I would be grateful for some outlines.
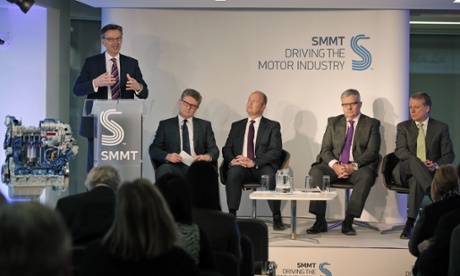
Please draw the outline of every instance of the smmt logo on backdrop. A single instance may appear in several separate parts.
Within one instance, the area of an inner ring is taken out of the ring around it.
[[[366,40],[370,39],[369,37],[364,35],[365,34],[359,34],[359,35],[352,37],[351,42],[350,40],[350,45],[352,49],[361,59],[362,60],[352,60],[352,70],[361,71],[368,69],[371,66],[372,62],[372,56],[368,50],[363,46],[359,44],[361,40]]]
[[[326,276],[332,276],[332,273],[326,268],[325,267],[326,265],[330,265],[330,263],[326,262],[324,262],[319,265],[319,270]]]
[[[121,114],[123,113],[114,109],[109,109],[106,111],[101,112],[100,117],[100,121],[101,125],[105,127],[105,128],[113,134],[109,135],[106,135],[102,134],[101,140],[101,144],[104,146],[114,146],[118,145],[123,141],[125,134],[123,129],[119,124],[114,121],[107,118],[111,115],[116,114]]]

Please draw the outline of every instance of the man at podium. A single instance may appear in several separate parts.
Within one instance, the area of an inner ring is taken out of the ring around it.
[[[200,93],[193,89],[187,89],[182,92],[181,98],[178,100],[179,112],[178,116],[168,119],[160,121],[153,143],[149,146],[149,154],[155,168],[155,178],[158,179],[163,175],[169,173],[179,174],[185,176],[189,166],[193,161],[198,160],[207,161],[216,163],[219,156],[219,150],[216,145],[214,134],[210,122],[199,118],[193,117],[201,102],[202,98]]]
[[[134,96],[145,100],[148,96],[148,89],[147,85],[143,79],[142,74],[136,59],[120,54],[120,50],[123,42],[123,30],[121,26],[113,24],[108,24],[101,29],[101,44],[106,48],[105,52],[86,59],[79,76],[76,81],[73,91],[75,96],[85,96],[89,99],[111,99],[115,100],[124,99],[134,99]],[[91,117],[83,117],[81,123],[79,134],[88,138],[88,154],[87,171],[89,172],[93,166],[94,158],[94,119]],[[91,108],[86,106],[84,108]]]

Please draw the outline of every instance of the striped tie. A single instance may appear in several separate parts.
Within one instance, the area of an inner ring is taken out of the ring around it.
[[[119,99],[120,97],[120,89],[119,76],[118,69],[117,65],[116,58],[112,58],[111,61],[113,62],[111,72],[112,77],[116,78],[115,79],[115,82],[113,86],[111,86],[112,99]]]

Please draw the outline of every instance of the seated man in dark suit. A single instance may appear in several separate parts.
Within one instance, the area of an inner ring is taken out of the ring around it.
[[[268,119],[262,116],[267,104],[267,96],[263,93],[259,91],[255,91],[249,97],[246,108],[248,118],[233,123],[225,145],[222,150],[224,159],[223,169],[229,169],[226,173],[226,186],[227,202],[230,213],[234,214],[235,216],[240,204],[242,192],[242,184],[252,182],[260,182],[261,175],[269,175],[269,189],[274,191],[276,186],[275,176],[276,172],[279,168],[279,161],[281,157],[282,149],[282,141],[279,123]],[[268,201],[273,217],[273,230],[285,230],[280,210],[280,201]]]
[[[150,159],[153,159],[156,165],[155,174],[155,180],[159,179],[163,175],[169,173],[179,174],[185,177],[187,170],[189,166],[183,163],[183,156],[185,153],[190,156],[195,160],[199,160],[212,162],[216,162],[219,156],[219,151],[216,145],[215,137],[210,122],[193,116],[201,104],[202,98],[199,92],[193,89],[187,89],[182,92],[181,98],[178,100],[179,112],[178,116],[165,120],[160,122],[153,141],[149,148]]]
[[[380,122],[361,113],[360,111],[362,104],[359,91],[352,89],[348,89],[341,94],[341,104],[344,114],[334,117],[329,118],[326,130],[323,137],[319,158],[319,162],[313,164],[309,174],[313,179],[313,187],[321,187],[322,183],[322,178],[325,174],[330,176],[330,181],[334,182],[341,179],[353,184],[353,191],[346,211],[346,215],[342,225],[342,233],[346,235],[356,235],[356,231],[352,226],[355,217],[360,217],[371,188],[374,184],[377,173],[381,140],[379,129],[380,127]],[[316,215],[316,220],[313,226],[305,231],[309,234],[317,234],[321,232],[327,232],[327,223],[325,218],[326,212],[326,201],[310,201],[310,205],[309,212]]]
[[[451,164],[455,157],[452,144],[449,133],[448,125],[429,117],[431,106],[431,99],[429,95],[420,91],[410,96],[409,105],[411,119],[400,123],[397,126],[396,147],[394,153],[400,159],[400,163],[394,169],[393,174],[395,181],[401,185],[405,185],[410,188],[407,219],[405,227],[400,237],[402,239],[409,239],[423,199],[425,195],[430,195],[430,188],[434,173],[439,166],[445,164]]]
[[[114,216],[115,204],[115,193],[120,183],[120,177],[116,169],[110,166],[97,166],[92,169],[87,176],[85,183],[88,192],[69,196],[59,199],[57,203],[56,209],[62,216],[72,234],[74,246],[85,246],[94,240],[102,238],[106,233],[112,224]]]

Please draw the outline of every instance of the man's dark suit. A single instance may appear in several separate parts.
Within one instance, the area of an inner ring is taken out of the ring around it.
[[[69,229],[73,238],[73,245],[84,246],[95,240],[103,237],[112,224],[114,218],[115,204],[115,193],[111,188],[103,186],[98,186],[91,191],[66,197],[59,199],[56,206],[56,210],[61,214]]]
[[[418,213],[418,209],[423,199],[425,193],[429,192],[433,175],[417,156],[417,144],[418,128],[413,120],[410,120],[399,123],[397,127],[396,147],[394,153],[400,159],[400,163],[394,169],[393,174],[397,183],[410,186],[408,217],[415,219]],[[451,164],[455,157],[452,144],[449,133],[448,125],[442,122],[429,118],[425,139],[426,151],[426,158],[439,165],[447,164]]]
[[[105,52],[88,58],[86,59],[79,76],[76,81],[73,92],[75,96],[85,96],[89,99],[108,99],[108,91],[107,87],[99,87],[97,92],[94,92],[93,81],[96,78],[107,71],[106,67]],[[146,99],[149,93],[147,85],[143,79],[142,74],[136,59],[126,56],[120,54],[120,79],[121,99],[134,99],[134,95],[141,99]],[[93,149],[94,127],[94,119],[90,117],[82,117],[79,134],[84,137],[88,138],[88,165],[87,169],[88,173],[93,166]],[[140,93],[136,94],[134,90],[126,90],[126,84],[128,80],[126,74],[128,74],[139,82],[143,87]],[[85,107],[87,113],[91,111],[92,105],[88,104]]]
[[[172,163],[166,162],[166,156],[170,153],[181,153],[181,144],[179,122],[178,116],[166,120],[160,121],[153,143],[150,145],[149,150],[150,158],[154,160],[157,167],[155,173],[155,178],[158,179],[163,173],[161,168],[163,164],[172,165]],[[217,147],[213,131],[210,122],[205,120],[193,117],[193,136],[194,150],[197,155],[202,155],[207,154],[211,156],[213,162],[216,162],[219,156],[219,150]],[[183,168],[184,172],[188,167],[182,163],[176,164]]]
[[[379,130],[380,126],[380,122],[363,114],[362,113],[356,126],[353,141],[353,162],[358,164],[359,169],[351,174],[346,182],[353,183],[353,190],[346,213],[355,217],[360,217],[371,188],[374,184],[379,162],[379,154],[381,139]],[[323,138],[318,162],[313,164],[309,174],[313,179],[313,186],[321,188],[323,175],[330,175],[330,182],[335,182],[338,178],[335,172],[328,164],[332,160],[340,160],[340,156],[346,140],[346,119],[344,115],[328,118],[328,124]],[[325,201],[311,201],[309,211],[319,216],[325,216],[327,206]]]
[[[280,128],[280,123],[262,117],[258,128],[255,146],[255,160],[254,158],[255,167],[251,169],[247,169],[241,166],[231,166],[226,173],[226,185],[227,203],[229,209],[238,210],[240,204],[242,192],[242,184],[252,181],[260,181],[261,175],[269,175],[269,189],[274,190],[276,185],[275,176],[277,170],[279,169],[282,150],[282,142]],[[244,140],[248,119],[243,119],[232,124],[230,132],[225,145],[222,150],[224,159],[223,168],[228,168],[231,161],[243,153]],[[280,201],[269,201],[270,208],[273,213],[280,211]]]

